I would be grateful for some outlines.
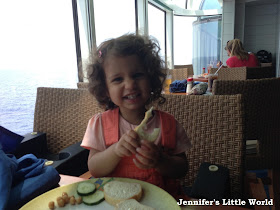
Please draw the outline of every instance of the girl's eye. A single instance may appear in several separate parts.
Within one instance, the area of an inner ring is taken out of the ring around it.
[[[134,78],[141,78],[145,76],[145,74],[141,72],[134,74]]]
[[[114,82],[118,82],[122,81],[122,78],[120,77],[116,77],[118,78],[115,78],[111,81]]]

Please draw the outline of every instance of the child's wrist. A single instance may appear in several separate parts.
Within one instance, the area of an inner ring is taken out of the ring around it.
[[[118,142],[112,145],[113,149],[112,148],[114,155],[115,153],[115,156],[119,157],[117,158],[121,158],[123,157],[119,154],[118,154],[117,150],[117,146]]]

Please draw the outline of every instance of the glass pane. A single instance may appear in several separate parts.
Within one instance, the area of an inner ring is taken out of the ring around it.
[[[78,18],[79,30],[80,44],[82,60],[85,61],[87,58],[88,60],[89,52],[89,46],[90,44],[88,38],[89,34],[88,27],[88,18],[87,11],[86,13],[87,8],[85,0],[78,0],[77,3]]]
[[[120,1],[112,0],[94,0],[94,12],[95,18],[96,40],[97,47],[104,41],[111,38],[115,38],[122,35],[126,33],[135,33],[136,29],[135,20],[135,1],[129,0],[124,0]]]
[[[202,10],[217,9],[221,9],[222,7],[223,1],[215,0],[188,0],[187,5],[187,9],[192,10]]]
[[[203,19],[191,17],[174,16],[174,65],[193,64],[194,70],[194,74],[201,74],[203,66],[207,70],[207,64],[214,63],[214,68],[218,60],[220,60],[221,38],[221,16],[211,17],[206,17]]]
[[[174,16],[174,65],[177,65],[192,64],[193,52],[192,53],[193,47],[193,28],[192,26],[193,22],[198,18],[192,17],[191,17]]]
[[[221,38],[221,17],[217,17],[212,19],[211,18],[195,21],[193,24],[193,38],[194,36],[193,43],[194,43],[193,48],[193,62],[195,73],[196,74],[201,74],[203,68],[207,69],[207,65],[213,62],[214,66],[212,67],[216,67],[218,60],[220,60]]]
[[[202,9],[201,7],[202,10],[217,9],[221,9],[221,5],[218,0],[205,0],[202,5]]]
[[[77,69],[73,21],[72,8],[71,1],[65,0],[55,1],[57,0],[28,0],[24,1],[18,0],[13,0],[9,1],[0,1],[0,23],[1,33],[0,46],[1,46],[0,55],[0,125],[12,131],[22,135],[33,131],[34,108],[36,96],[36,91],[37,87],[54,87],[75,88],[77,81]]]
[[[161,50],[161,52],[160,53],[163,58],[165,55],[165,12],[150,4],[148,4],[148,19],[149,31],[149,35],[153,37],[158,40]]]

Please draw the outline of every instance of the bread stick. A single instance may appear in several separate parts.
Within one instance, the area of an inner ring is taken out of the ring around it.
[[[153,133],[148,133],[143,130],[143,128],[146,128],[146,124],[149,118],[153,116],[152,115],[153,107],[152,107],[147,111],[145,112],[145,116],[141,123],[134,129],[136,131],[140,138],[141,139],[147,140],[152,142],[156,140],[159,134],[160,130],[160,128],[153,128],[155,129],[151,132]]]

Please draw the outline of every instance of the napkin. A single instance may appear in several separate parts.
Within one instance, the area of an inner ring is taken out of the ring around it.
[[[170,85],[170,92],[186,92],[186,90],[187,80],[185,79],[183,80],[177,80],[173,81]]]
[[[45,159],[39,159],[32,154],[25,155],[18,159],[13,155],[4,153],[1,146],[0,148],[0,173],[1,177],[0,186],[0,209],[17,209],[34,198],[47,191],[51,189],[57,185],[60,179],[59,173],[51,166],[44,166]]]
[[[15,173],[17,169],[17,165],[16,161],[8,157],[3,151],[1,143],[0,144],[0,175],[1,179],[0,184],[0,210],[5,209],[5,207],[9,198],[9,196],[12,186],[12,180]]]

